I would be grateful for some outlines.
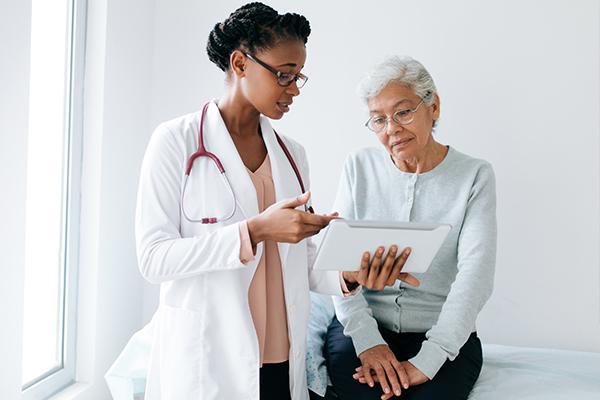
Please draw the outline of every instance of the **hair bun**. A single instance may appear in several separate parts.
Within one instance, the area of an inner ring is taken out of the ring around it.
[[[238,49],[243,49],[253,53],[260,49],[264,49],[274,46],[279,39],[297,39],[306,43],[310,34],[310,25],[304,16],[293,13],[281,15],[271,7],[259,2],[253,2],[242,6],[229,15],[227,19],[221,23],[217,23],[209,34],[206,50],[210,60],[222,70],[227,71],[229,67],[229,59],[232,52]]]

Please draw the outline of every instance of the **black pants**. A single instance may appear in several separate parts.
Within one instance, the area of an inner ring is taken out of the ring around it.
[[[260,369],[260,400],[291,400],[289,382],[289,363],[287,360],[286,362],[273,364],[264,364]]]
[[[478,378],[482,365],[482,353],[481,344],[476,334],[473,332],[454,361],[446,361],[432,381],[402,391],[401,399],[408,400],[466,400]],[[328,330],[327,338],[325,346],[325,357],[327,361],[328,372],[333,385],[333,390],[340,400],[378,400],[383,393],[379,384],[372,388],[353,379],[355,368],[361,365],[351,339],[343,335],[343,327],[338,320],[334,319]],[[379,327],[381,334],[399,360],[404,361],[413,357],[419,352],[422,342],[426,339],[424,333],[395,333]]]

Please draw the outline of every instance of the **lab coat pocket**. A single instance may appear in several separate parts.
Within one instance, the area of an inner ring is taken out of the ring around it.
[[[204,327],[205,323],[201,313],[187,309],[161,305],[161,311],[159,348],[160,366],[161,398],[168,399],[201,398],[202,384],[201,380],[202,370],[202,361],[205,357],[205,351],[203,347]]]

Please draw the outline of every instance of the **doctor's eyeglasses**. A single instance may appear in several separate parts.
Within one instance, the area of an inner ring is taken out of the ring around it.
[[[300,73],[296,74],[282,72],[267,64],[255,57],[247,53],[244,53],[248,58],[258,64],[272,73],[277,76],[277,82],[280,86],[285,87],[290,86],[295,81],[297,86],[300,89],[307,83],[308,77]]]

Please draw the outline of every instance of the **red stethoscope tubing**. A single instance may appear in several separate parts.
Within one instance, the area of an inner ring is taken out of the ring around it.
[[[181,207],[184,217],[191,222],[198,222],[204,224],[212,224],[225,221],[231,218],[235,214],[236,206],[236,202],[235,195],[227,177],[223,165],[218,157],[213,153],[206,150],[203,138],[203,128],[205,115],[210,103],[206,103],[203,107],[199,126],[198,141],[198,150],[192,154],[187,161],[186,166],[184,182],[181,198]],[[219,171],[224,181],[224,183],[228,188],[232,201],[233,206],[230,212],[220,217],[205,217],[198,219],[193,219],[186,213],[184,205],[184,197],[187,185],[187,182],[195,160],[200,157],[208,157],[215,165]],[[305,188],[298,168],[290,152],[280,136],[274,131],[277,140],[292,168],[296,176],[302,193],[305,193]],[[307,212],[314,213],[313,208],[304,206]]]

